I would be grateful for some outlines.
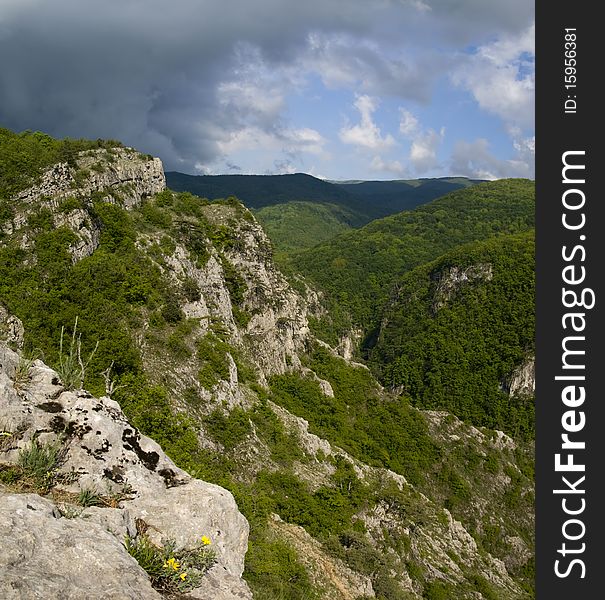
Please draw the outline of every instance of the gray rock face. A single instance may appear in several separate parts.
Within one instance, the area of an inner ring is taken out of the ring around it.
[[[102,526],[83,519],[62,519],[53,503],[35,494],[11,494],[0,491],[0,596],[7,600],[43,599],[60,598],[67,600],[99,599],[124,600],[143,600],[160,599],[161,595],[152,588],[146,573],[130,555],[126,553],[122,543]]]
[[[435,292],[433,304],[433,310],[436,311],[445,306],[455,295],[460,288],[475,281],[491,281],[493,277],[493,268],[491,264],[483,264],[481,263],[462,268],[454,266],[444,272],[439,274],[440,278]]]
[[[533,356],[527,358],[518,368],[514,370],[505,386],[511,396],[518,395],[535,395],[535,359]]]
[[[298,354],[302,352],[311,334],[308,321],[311,303],[317,302],[317,297],[309,289],[309,297],[303,298],[292,289],[286,279],[275,267],[272,261],[271,243],[259,224],[253,219],[238,218],[235,210],[228,207],[211,205],[204,208],[206,218],[215,225],[219,226],[230,222],[238,241],[237,246],[225,250],[225,255],[246,284],[243,307],[251,316],[250,321],[242,329],[256,364],[264,375],[280,374],[300,365]]]
[[[61,444],[61,460],[53,489],[65,495],[86,489],[107,497],[119,495],[123,498],[115,508],[88,508],[72,519],[57,518],[58,510],[50,501],[34,495],[5,494],[0,497],[2,538],[0,553],[8,568],[0,569],[0,596],[10,598],[151,598],[158,597],[123,545],[124,536],[136,534],[134,523],[144,522],[149,538],[159,546],[172,539],[178,548],[191,548],[204,535],[211,538],[217,561],[204,585],[214,582],[213,599],[252,598],[247,585],[241,578],[247,546],[248,522],[239,512],[232,496],[227,490],[192,478],[169,459],[158,444],[141,434],[129,424],[117,403],[107,398],[95,398],[83,391],[74,392],[64,390],[56,373],[37,360],[29,371],[29,380],[16,387],[14,379],[20,357],[0,342],[0,420],[6,434],[0,453],[1,463],[16,464],[20,451],[37,439],[40,444]],[[54,595],[60,589],[64,596]]]
[[[242,352],[256,369],[262,384],[268,376],[294,370],[308,372],[317,379],[324,393],[333,397],[333,391],[327,381],[321,380],[302,367],[299,355],[304,353],[312,336],[308,320],[313,306],[319,303],[317,295],[309,289],[305,298],[295,292],[273,263],[270,241],[260,226],[244,208],[221,205],[201,206],[205,218],[216,227],[226,226],[237,242],[219,252],[208,242],[207,247],[209,256],[203,265],[179,242],[157,267],[178,287],[184,278],[192,280],[199,291],[199,296],[180,306],[187,318],[199,319],[198,335],[206,334],[211,323],[218,323],[228,335],[229,344]],[[194,361],[184,362],[173,369],[168,386],[178,400],[186,387],[196,388],[206,407],[225,406],[229,409],[246,404],[233,356],[227,353],[225,358],[230,375],[206,389],[200,386],[197,379],[199,369]],[[145,368],[152,373],[161,371],[164,377],[171,366],[167,367],[163,357],[154,356],[152,350],[148,352],[142,339]],[[240,278],[242,299],[237,307],[233,303],[225,268],[227,264]],[[141,236],[138,243],[142,249],[160,241],[152,237]],[[236,318],[238,310],[247,314],[249,320],[244,324]]]
[[[98,225],[84,208],[93,196],[129,208],[138,205],[146,198],[165,189],[165,179],[161,159],[143,156],[131,148],[114,148],[111,152],[101,149],[84,151],[77,156],[75,169],[65,163],[58,163],[43,173],[38,183],[18,193],[12,200],[15,207],[15,215],[3,225],[4,234],[10,235],[24,228],[31,213],[41,208],[52,210],[54,227],[67,227],[77,234],[78,240],[70,249],[74,262],[92,254],[98,248],[100,233]],[[25,248],[31,244],[25,227],[21,245]],[[61,204],[68,199],[74,200],[77,207],[69,209]]]
[[[110,196],[112,190],[120,195],[126,207],[131,207],[140,202],[142,198],[152,195],[165,189],[165,177],[160,159],[143,157],[131,148],[116,148],[110,153],[103,149],[85,151],[79,154],[77,160],[77,170],[71,169],[67,163],[58,163],[44,173],[39,183],[17,194],[15,201],[28,204],[39,202],[41,198],[50,198],[57,207],[59,200],[71,197],[87,197],[96,192],[107,192]],[[83,174],[78,181],[78,171]]]
[[[0,305],[0,341],[6,342],[11,346],[19,349],[23,347],[24,337],[24,328],[22,322],[16,317],[8,313],[5,308]]]

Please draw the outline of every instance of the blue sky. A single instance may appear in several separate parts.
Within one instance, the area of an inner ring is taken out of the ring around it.
[[[308,0],[303,3],[284,0],[173,0],[169,5],[159,0],[104,0],[0,0],[0,125],[17,130],[39,129],[57,136],[113,137],[163,158],[166,168],[192,173],[281,173],[304,172],[331,179],[388,179],[458,175],[486,178],[534,177],[534,4],[519,0]]]

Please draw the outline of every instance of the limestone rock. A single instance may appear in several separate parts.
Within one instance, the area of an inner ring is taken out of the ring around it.
[[[493,277],[493,268],[491,264],[485,264],[481,263],[463,268],[456,266],[451,267],[444,272],[435,273],[433,276],[438,282],[433,301],[433,310],[436,311],[445,306],[454,296],[461,287],[475,281],[491,281]]]
[[[526,359],[521,365],[514,370],[509,379],[505,384],[504,387],[511,396],[526,395],[535,395],[535,358],[532,356]]]
[[[92,150],[81,152],[76,159],[77,166],[75,170],[66,163],[55,164],[43,174],[39,183],[18,193],[14,200],[28,204],[37,203],[43,198],[49,198],[53,207],[57,207],[60,200],[71,197],[89,197],[92,193],[108,191],[109,196],[112,190],[118,192],[127,208],[139,203],[141,199],[161,191],[165,188],[165,179],[161,159],[144,157],[131,148],[114,148],[111,153],[104,149]],[[78,171],[82,174],[78,180]]]
[[[10,315],[4,307],[0,305],[0,341],[4,341],[13,347],[21,349],[23,347],[24,335],[24,328],[22,322],[17,317]]]
[[[36,439],[41,443],[61,444],[59,474],[54,489],[68,495],[86,489],[101,495],[123,498],[116,509],[86,509],[73,520],[61,519],[46,523],[57,511],[49,501],[34,495],[32,501],[41,507],[37,516],[3,522],[6,532],[2,539],[8,547],[37,543],[35,531],[48,531],[41,555],[25,549],[19,555],[5,554],[14,569],[3,572],[6,591],[22,584],[23,594],[14,598],[53,597],[55,588],[64,590],[66,598],[154,598],[153,592],[131,592],[141,575],[122,544],[125,534],[135,534],[137,519],[145,523],[150,538],[159,545],[173,539],[177,548],[193,547],[203,534],[210,538],[218,558],[212,571],[214,599],[252,598],[247,585],[241,578],[247,546],[248,522],[239,512],[231,494],[218,486],[194,479],[180,469],[165,455],[160,446],[130,425],[117,403],[108,398],[95,398],[84,391],[67,391],[62,387],[58,375],[38,360],[32,366],[28,382],[16,388],[13,380],[19,359],[18,355],[0,342],[0,420],[11,435],[1,448],[0,462],[17,463],[20,451]],[[76,581],[80,572],[88,571],[103,583],[103,568],[103,564],[110,574],[118,572],[114,587],[99,595],[85,595],[92,589],[91,580]],[[10,514],[24,496],[0,498],[3,514]],[[83,563],[70,575],[76,557],[68,552],[82,553]],[[50,556],[65,556],[65,561],[50,563]],[[124,586],[120,583],[121,573],[131,573],[123,576]],[[38,588],[47,595],[36,596]],[[46,579],[50,587],[44,588]]]
[[[128,209],[140,204],[144,199],[165,189],[165,178],[161,159],[143,156],[131,148],[115,148],[110,152],[104,149],[82,151],[76,158],[76,166],[71,167],[66,163],[57,163],[43,173],[38,183],[20,192],[12,200],[16,209],[13,217],[3,225],[4,233],[10,235],[25,228],[29,214],[43,207],[52,210],[54,227],[68,227],[78,236],[78,240],[70,249],[74,262],[91,255],[98,246],[100,234],[99,225],[87,209],[93,196],[100,197],[105,201],[118,204]],[[61,207],[62,202],[71,199],[82,206],[68,210]],[[27,248],[31,243],[28,232],[24,231],[20,246]]]
[[[126,551],[122,542],[101,526],[83,519],[60,518],[53,503],[35,494],[12,494],[0,492],[0,597],[9,600],[19,600],[61,598],[68,600],[100,599],[117,600],[145,600],[160,599],[161,595],[152,588],[146,573]]]
[[[233,248],[225,249],[224,254],[246,284],[242,308],[252,317],[242,330],[252,357],[264,376],[283,373],[300,364],[298,354],[302,352],[310,336],[308,320],[309,304],[313,302],[313,293],[310,299],[305,299],[294,291],[284,277],[273,265],[271,243],[262,228],[252,217],[246,218],[237,214],[237,209],[225,206],[209,205],[204,208],[204,213],[210,222],[218,226],[230,223],[238,242]]]
[[[351,361],[356,353],[363,336],[363,330],[355,328],[342,336],[336,349],[339,355],[349,361]]]

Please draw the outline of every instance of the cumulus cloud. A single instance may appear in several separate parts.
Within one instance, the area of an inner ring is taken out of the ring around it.
[[[294,161],[300,157],[301,153],[305,152],[327,158],[329,154],[323,149],[326,141],[317,130],[306,128],[297,129],[289,128],[276,128],[269,131],[257,126],[247,126],[232,132],[230,136],[217,144],[221,156],[213,162],[222,162],[223,158],[236,153],[242,150],[270,152],[287,155],[288,159],[280,159],[280,165],[286,160],[293,165]],[[197,170],[201,170],[198,164]]]
[[[418,132],[419,128],[419,123],[417,118],[408,110],[404,108],[400,108],[400,120],[399,129],[400,133],[406,137],[412,137]]]
[[[420,54],[416,53],[399,51],[391,55],[376,41],[357,38],[348,34],[331,35],[312,33],[309,37],[309,47],[301,62],[304,69],[318,73],[325,85],[330,88],[346,88],[357,89],[370,95],[389,95],[425,103],[430,100],[433,84],[437,77],[449,69],[455,59],[452,55],[439,53],[429,47]]]
[[[451,172],[455,175],[488,180],[511,177],[534,178],[533,164],[534,138],[529,138],[513,142],[517,154],[514,158],[506,160],[498,158],[490,151],[489,143],[486,139],[480,138],[472,142],[458,141],[454,148],[451,160]]]
[[[345,143],[354,145],[373,150],[385,150],[395,145],[395,140],[391,134],[383,136],[380,129],[373,120],[372,116],[377,107],[377,100],[367,95],[361,95],[356,98],[354,105],[360,114],[360,122],[357,124],[343,127],[340,131],[339,135],[341,140]]]
[[[373,171],[381,173],[388,173],[401,178],[410,176],[410,170],[398,160],[386,160],[377,155],[373,157],[370,166]]]
[[[479,47],[472,57],[458,68],[451,76],[454,83],[470,91],[481,108],[503,119],[506,123],[524,127],[532,127],[534,120],[534,106],[535,72],[534,64],[535,50],[535,29],[533,24],[520,33],[506,35],[491,43]]]
[[[424,129],[416,116],[406,108],[400,107],[400,117],[399,130],[402,135],[411,141],[409,156],[409,160],[413,167],[416,174],[421,175],[439,166],[439,161],[437,155],[439,147],[445,136],[445,128],[442,127],[438,133],[432,128]]]
[[[410,152],[410,159],[417,174],[423,174],[439,166],[439,162],[437,158],[437,153],[439,146],[443,140],[446,131],[442,128],[439,133],[431,129],[418,136],[413,140]]]

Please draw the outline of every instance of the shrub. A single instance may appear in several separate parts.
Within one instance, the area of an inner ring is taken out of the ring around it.
[[[190,302],[194,302],[200,299],[200,290],[199,286],[195,280],[190,277],[185,277],[182,287],[185,298]]]
[[[34,439],[29,446],[21,450],[18,457],[18,465],[22,470],[23,476],[32,478],[38,487],[46,489],[50,487],[59,459],[59,452],[60,448],[58,444],[40,444],[37,439]]]
[[[78,317],[76,317],[69,347],[69,350],[65,351],[63,346],[64,338],[64,327],[61,328],[59,359],[57,370],[63,384],[68,389],[81,389],[85,378],[86,370],[98,347],[98,342],[86,361],[83,360],[81,354],[81,334],[77,334]]]
[[[18,390],[22,390],[28,387],[31,380],[31,369],[36,359],[33,355],[29,357],[21,355],[15,369],[13,381],[13,387]]]
[[[435,580],[426,584],[423,595],[427,600],[451,600],[453,591],[451,584],[441,581]]]
[[[85,488],[79,491],[77,501],[79,505],[84,507],[97,506],[103,505],[103,502],[101,496],[93,490],[89,488]]]
[[[147,201],[140,209],[146,221],[159,227],[165,228],[170,226],[171,222],[170,214],[164,209],[158,207]]]
[[[179,305],[178,300],[174,297],[169,297],[164,305],[161,310],[162,315],[167,323],[176,323],[182,320],[184,315]]]
[[[81,209],[83,208],[83,204],[81,200],[75,197],[69,197],[61,201],[58,208],[60,212],[64,213],[68,213],[74,210]]]
[[[221,380],[229,380],[229,362],[226,356],[230,349],[229,345],[218,338],[215,334],[207,333],[204,337],[199,340],[197,344],[197,355],[201,365],[198,375],[198,380],[206,389],[210,389]]]
[[[169,207],[172,205],[174,198],[173,193],[167,189],[155,195],[155,202],[157,206],[162,208]]]
[[[212,439],[221,444],[226,450],[230,450],[234,448],[243,441],[251,431],[250,419],[248,413],[237,406],[226,416],[218,409],[214,411],[207,417],[204,420],[205,427]]]
[[[130,555],[134,557],[150,578],[153,587],[165,593],[169,594],[188,591],[199,586],[205,573],[216,561],[216,553],[210,548],[211,540],[206,536],[202,536],[199,541],[193,548],[175,551],[175,544],[171,539],[161,547],[154,545],[147,536],[143,534],[135,538],[126,537],[125,546]]]

